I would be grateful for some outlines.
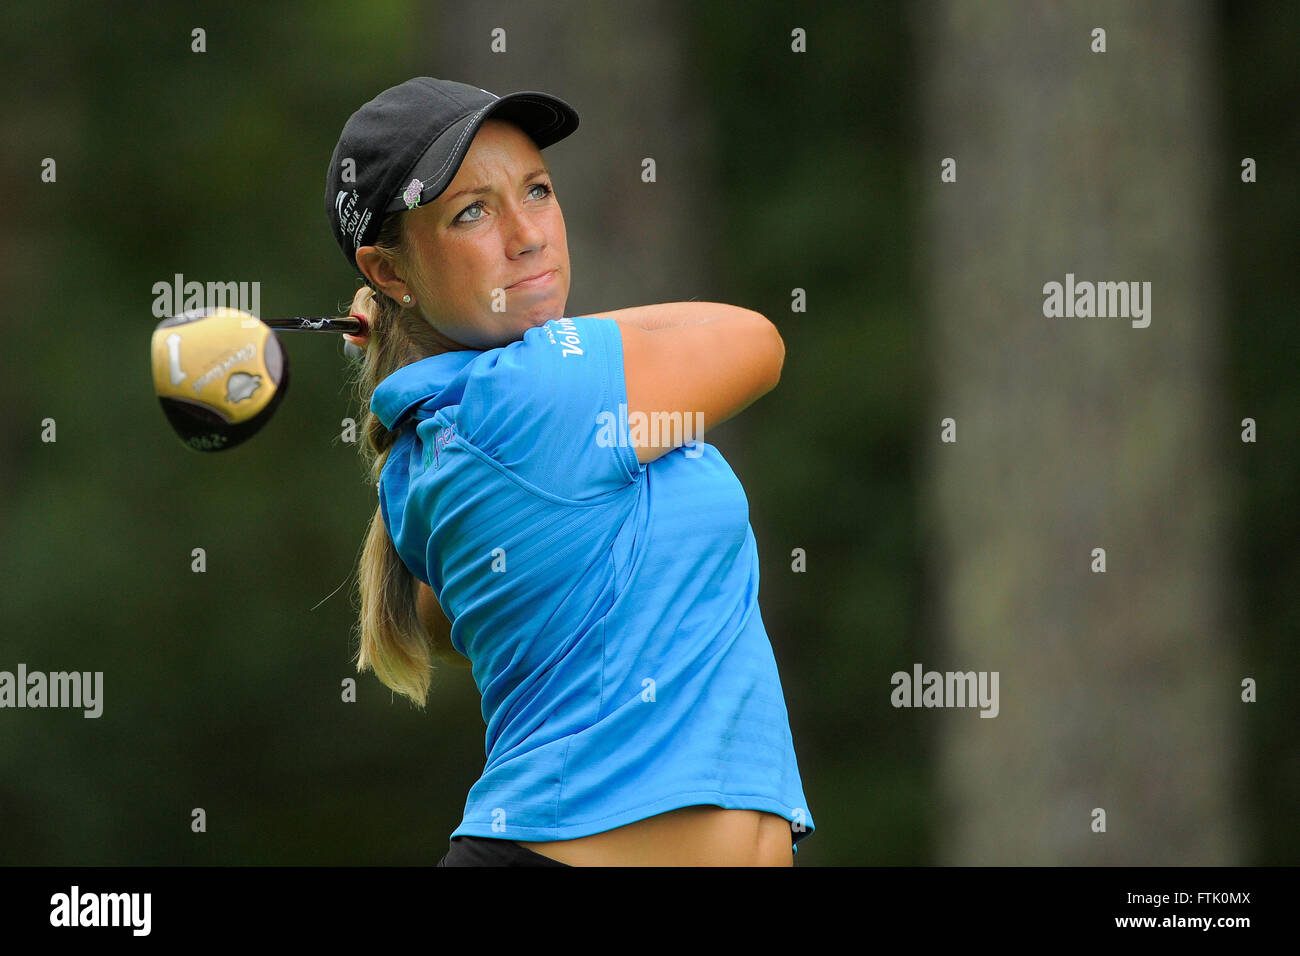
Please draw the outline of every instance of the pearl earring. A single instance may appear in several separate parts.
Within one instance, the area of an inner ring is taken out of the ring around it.
[[[410,304],[411,300],[411,295],[407,294],[403,296],[403,303]]]

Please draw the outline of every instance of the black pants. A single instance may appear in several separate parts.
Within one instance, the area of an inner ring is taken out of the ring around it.
[[[499,867],[542,866],[565,867],[569,865],[537,853],[520,845],[515,841],[499,838],[486,838],[471,836],[459,836],[451,838],[449,852],[435,865],[441,867],[466,866],[490,866]]]

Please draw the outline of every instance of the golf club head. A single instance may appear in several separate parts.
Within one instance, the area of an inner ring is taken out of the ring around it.
[[[159,321],[152,335],[151,354],[155,390],[169,423],[187,448],[201,452],[222,451],[243,443],[264,426],[284,398],[289,382],[289,361],[273,330],[250,313],[237,309],[218,307],[190,311]]]

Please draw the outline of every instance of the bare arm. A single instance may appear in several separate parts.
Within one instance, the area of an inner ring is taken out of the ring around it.
[[[617,322],[621,335],[631,437],[639,461],[644,464],[702,437],[703,432],[733,417],[777,385],[786,350],[778,330],[767,318],[751,310],[719,303],[684,302],[638,307],[594,316]],[[638,432],[634,423],[639,420],[650,425]]]
[[[740,307],[722,303],[690,301],[649,305],[599,313],[594,313],[595,317],[613,320],[623,327],[630,326],[646,332],[712,322],[727,316],[743,313],[754,315],[751,311]]]

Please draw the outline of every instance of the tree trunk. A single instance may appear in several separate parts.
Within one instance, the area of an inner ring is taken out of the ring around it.
[[[1222,453],[1239,435],[1221,395],[1219,258],[1211,199],[1214,182],[1237,174],[1212,160],[1216,104],[1210,12],[1202,3],[1084,4],[940,2],[915,9],[923,133],[920,172],[927,204],[921,236],[933,386],[926,417],[933,594],[940,633],[926,671],[999,671],[1000,713],[990,720],[958,708],[939,712],[940,863],[969,865],[1231,865],[1241,862],[1234,732],[1242,676],[1229,660]],[[1070,272],[1076,282],[1151,282],[1149,327],[1135,327],[1131,318],[1045,317],[1045,283],[1066,283]],[[957,443],[941,443],[939,422],[955,419]],[[957,161],[957,182],[939,181],[944,157]],[[1092,52],[1097,27],[1105,29],[1107,52]],[[1097,548],[1105,549],[1105,573],[1092,571]],[[1105,811],[1105,832],[1095,831],[1096,809]]]

